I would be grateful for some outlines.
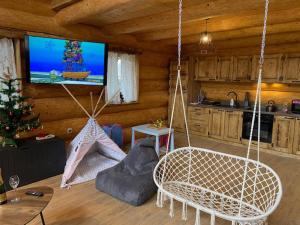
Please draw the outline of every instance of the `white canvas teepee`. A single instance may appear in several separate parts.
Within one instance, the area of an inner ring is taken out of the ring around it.
[[[88,114],[89,118],[87,123],[77,136],[73,140],[70,144],[68,148],[68,153],[69,153],[64,173],[62,179],[61,186],[62,188],[67,187],[71,185],[80,183],[88,181],[96,178],[97,174],[101,171],[111,167],[119,163],[126,155],[107,135],[101,127],[97,122],[95,118],[98,116],[105,106],[105,105],[95,114],[99,100],[93,112],[92,116],[89,115],[85,109],[84,111]],[[68,89],[63,85],[63,86],[68,92],[75,101],[83,108],[74,96],[70,93]],[[103,92],[102,92],[99,98],[100,99]]]

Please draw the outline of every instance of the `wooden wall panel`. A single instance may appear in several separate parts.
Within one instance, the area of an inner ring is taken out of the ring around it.
[[[126,142],[130,141],[131,131],[130,127],[135,125],[147,123],[160,118],[166,119],[168,106],[168,74],[169,60],[171,56],[147,51],[139,55],[140,68],[139,85],[139,99],[137,103],[126,104],[122,105],[110,105],[106,107],[97,119],[100,124],[105,124],[116,123],[121,124],[124,128],[125,138]],[[24,84],[24,95],[33,97],[34,106],[34,113],[39,113],[43,126],[43,130],[39,129],[29,134],[21,134],[21,136],[26,137],[42,132],[52,133],[69,142],[83,127],[88,119],[86,115],[61,86],[57,85],[48,85]],[[95,103],[103,87],[83,86],[71,86],[67,86],[84,107],[91,113],[90,96],[91,91],[94,95],[94,101]],[[72,128],[73,132],[70,134],[67,133],[67,128]],[[102,100],[100,105],[105,104]]]

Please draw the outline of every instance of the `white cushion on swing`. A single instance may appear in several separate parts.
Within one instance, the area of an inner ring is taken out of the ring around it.
[[[269,167],[262,163],[253,160],[200,148],[190,147],[184,147],[171,152],[162,158],[156,167],[154,173],[154,180],[162,192],[170,197],[182,202],[184,202],[193,207],[227,220],[240,222],[265,220],[276,208],[280,201],[282,194],[282,188],[280,180],[277,174]],[[243,186],[244,183],[244,194],[241,202],[241,198]],[[247,172],[244,181],[245,170],[247,166]]]

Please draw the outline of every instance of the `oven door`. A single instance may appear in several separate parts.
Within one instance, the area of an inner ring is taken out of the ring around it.
[[[273,123],[274,115],[268,114],[262,114],[261,117],[261,128],[260,137],[261,142],[268,143],[272,143],[272,137]],[[242,135],[243,139],[249,139],[251,131],[252,115],[254,115],[250,112],[244,112],[243,127]],[[258,117],[256,113],[253,132],[253,136],[252,140],[257,141],[258,139]]]

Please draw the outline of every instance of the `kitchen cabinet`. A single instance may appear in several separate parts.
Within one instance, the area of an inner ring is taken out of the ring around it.
[[[263,82],[278,82],[282,76],[282,55],[280,54],[273,54],[271,55],[265,55],[263,69],[262,78]],[[259,67],[259,60],[260,56],[255,56],[253,57],[252,64],[252,73],[251,80],[256,80],[258,79]]]
[[[242,129],[243,117],[242,119],[243,112],[239,111],[225,110],[224,117],[224,140],[230,141],[232,142],[241,143]]]
[[[283,68],[282,77],[280,77],[280,81],[281,80],[285,83],[295,83],[299,82],[300,84],[300,54],[289,54],[284,56]]]
[[[190,106],[188,109],[188,123],[190,131],[193,134],[195,134],[203,136],[208,136],[208,132],[209,116],[209,110],[208,108],[194,107]]]
[[[217,80],[220,81],[229,81],[232,79],[233,67],[233,57],[231,56],[221,56],[223,57],[218,57],[217,66]]]
[[[210,109],[209,112],[210,116],[209,117],[209,125],[208,136],[217,139],[223,139],[224,125],[224,110],[218,109]]]
[[[294,117],[282,116],[275,116],[275,120],[273,126],[272,146],[274,150],[287,153],[292,153],[293,147],[294,132],[295,124],[295,119]]]
[[[300,155],[300,118],[297,118],[295,121],[294,137],[293,146],[293,153],[296,154]]]
[[[195,80],[202,81],[212,81],[216,80],[217,74],[217,57],[196,57],[194,67],[195,65]]]
[[[252,57],[250,56],[235,56],[233,60],[233,69],[232,80],[235,81],[246,81],[250,80],[251,76],[252,68]]]

